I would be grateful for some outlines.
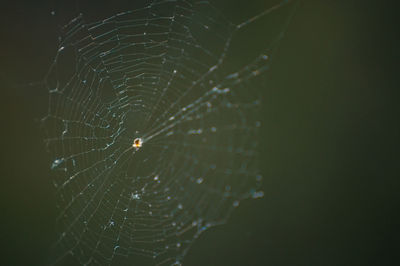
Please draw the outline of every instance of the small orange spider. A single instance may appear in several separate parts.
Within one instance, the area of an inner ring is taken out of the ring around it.
[[[137,149],[135,150],[137,150],[142,147],[143,142],[141,138],[136,138],[133,143],[132,146],[133,147]]]

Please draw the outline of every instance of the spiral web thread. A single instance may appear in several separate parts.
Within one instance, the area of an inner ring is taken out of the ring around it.
[[[260,98],[251,80],[269,68],[273,44],[261,51],[251,62],[233,70],[229,67],[233,62],[230,47],[235,34],[284,5],[284,1],[240,24],[234,24],[228,21],[206,1],[165,0],[152,2],[143,8],[118,14],[107,19],[93,23],[86,23],[81,14],[65,26],[56,57],[46,79],[49,95],[49,110],[43,121],[47,134],[46,145],[53,159],[51,166],[54,176],[59,212],[57,223],[60,234],[54,246],[54,265],[71,258],[80,264],[109,265],[180,264],[193,241],[206,229],[226,222],[231,212],[243,199],[262,197],[263,193],[259,191],[261,178],[257,165]],[[144,143],[140,148],[131,146],[137,137]],[[281,39],[282,31],[275,41]]]

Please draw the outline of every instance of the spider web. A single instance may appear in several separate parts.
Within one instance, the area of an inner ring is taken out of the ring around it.
[[[57,54],[46,79],[49,95],[49,110],[43,121],[47,136],[45,143],[53,159],[51,164],[58,201],[57,227],[60,233],[54,247],[54,265],[71,257],[80,264],[136,264],[180,264],[193,241],[206,229],[226,222],[232,210],[244,199],[263,197],[263,192],[259,190],[262,179],[257,163],[260,121],[260,96],[251,80],[268,69],[271,55],[283,33],[282,28],[268,46],[262,48],[252,60],[237,67],[231,51],[232,41],[239,32],[288,3],[284,1],[239,24],[231,23],[206,1],[165,0],[152,2],[140,9],[124,12],[94,23],[87,23],[81,14],[64,27]],[[142,145],[139,149],[132,146],[136,138],[141,138]]]

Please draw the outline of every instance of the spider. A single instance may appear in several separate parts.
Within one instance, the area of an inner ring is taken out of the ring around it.
[[[133,147],[137,150],[142,147],[143,142],[141,138],[138,138],[134,139],[132,146]]]

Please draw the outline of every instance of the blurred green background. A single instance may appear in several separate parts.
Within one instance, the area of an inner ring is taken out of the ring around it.
[[[399,152],[398,85],[399,37],[397,15],[399,5],[391,1],[301,1],[277,53],[271,70],[267,73],[263,90],[262,162],[264,199],[243,201],[226,225],[209,229],[194,244],[184,261],[186,265],[396,265],[399,260],[398,228]],[[142,1],[103,1],[26,1],[6,1],[2,3],[0,21],[1,156],[0,232],[2,265],[42,265],[47,251],[55,235],[53,228],[56,215],[49,165],[49,158],[44,149],[42,133],[38,121],[47,111],[47,91],[40,83],[55,55],[59,28],[80,10],[90,18],[97,19],[140,6]],[[232,20],[253,16],[273,1],[230,1],[210,1]],[[49,13],[56,9],[56,17]]]

